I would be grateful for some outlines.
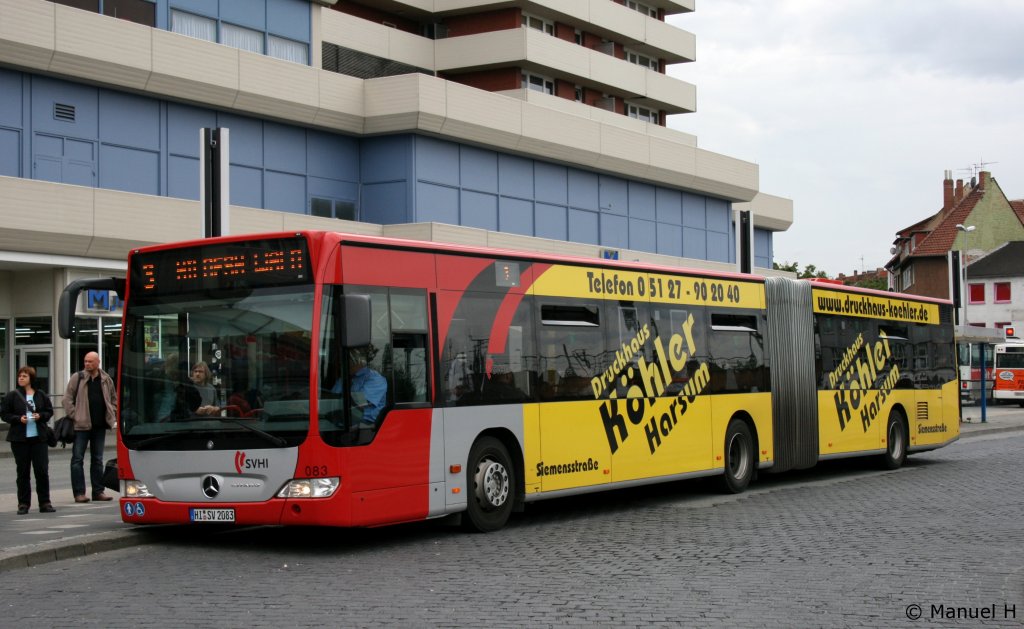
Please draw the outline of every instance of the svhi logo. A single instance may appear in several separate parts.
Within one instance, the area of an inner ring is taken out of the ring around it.
[[[244,451],[236,451],[234,461],[236,470],[240,475],[243,470],[260,470],[269,468],[269,458],[261,458],[257,459],[248,457]]]

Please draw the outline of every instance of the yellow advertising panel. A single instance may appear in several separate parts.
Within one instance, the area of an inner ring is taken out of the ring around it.
[[[774,461],[772,414],[771,392],[715,395],[712,399],[712,466],[721,469],[724,465],[725,433],[732,418],[740,413],[750,415],[754,422],[755,432],[754,436],[758,446],[757,459],[760,464]]]
[[[618,446],[612,458],[612,480],[618,482],[656,476],[662,476],[711,469],[711,397],[706,395],[689,398],[685,396],[659,399],[634,398],[604,401],[600,413],[605,426],[616,432],[614,439]]]
[[[703,305],[731,308],[764,308],[764,287],[762,283],[741,281],[728,278],[715,278],[636,272],[625,270],[556,265],[541,274],[532,286],[535,295],[597,299],[643,301],[685,305]]]
[[[524,423],[523,428],[523,455],[526,462],[541,460],[540,443],[540,427],[539,412],[540,406],[536,404],[525,404],[523,408]],[[541,491],[540,477],[527,464],[525,472],[525,494],[537,493]]]
[[[644,324],[628,342],[621,345],[604,370],[590,378],[588,390],[591,400],[547,403],[540,406],[539,434],[540,458],[527,461],[526,484],[544,492],[716,469],[713,459],[712,400],[720,396],[707,395],[712,373],[706,356],[697,356],[697,348],[705,345],[693,314],[665,329]],[[717,304],[723,306],[754,308],[763,305],[764,291],[761,283],[637,273],[626,273],[580,267],[556,266],[542,273],[533,286],[535,294],[596,299],[645,299],[685,305]],[[728,395],[736,410],[761,417],[761,426],[771,425],[770,395],[766,393]],[[770,443],[771,433],[768,427],[766,440]],[[724,440],[724,427],[717,439]]]
[[[532,458],[526,453],[525,468],[526,483],[540,482],[542,492],[603,484],[611,481],[611,463],[608,441],[601,426],[600,418],[596,411],[597,403],[592,401],[558,402],[543,404],[540,408],[540,440],[539,457]]]
[[[822,455],[827,455],[864,450],[875,450],[883,448],[886,423],[894,402],[897,398],[908,408],[914,408],[914,391],[910,389],[896,389],[901,380],[900,370],[885,332],[879,331],[879,337],[876,341],[866,340],[862,334],[843,353],[843,359],[836,369],[826,374],[828,387],[818,392],[820,435],[819,449]]]
[[[955,381],[944,384],[941,389],[917,390],[917,403],[916,412],[909,417],[910,447],[943,444],[959,436],[959,409],[958,402],[959,392],[957,383]]]
[[[813,311],[818,314],[838,315],[939,325],[939,304],[894,297],[886,297],[823,289],[815,287],[812,291]]]

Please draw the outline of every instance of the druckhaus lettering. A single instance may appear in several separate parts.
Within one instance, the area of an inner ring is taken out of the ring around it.
[[[661,336],[653,338],[652,359],[649,363],[642,354],[636,364],[622,364],[620,373],[609,372],[592,380],[592,387],[596,398],[600,399],[607,387],[614,385],[618,376],[624,388],[629,382],[640,382],[627,387],[624,401],[619,399],[614,387],[599,409],[612,454],[630,437],[629,425],[642,426],[652,456],[682,419],[689,407],[710,382],[710,372],[706,362],[697,363],[693,358],[696,346],[693,336],[694,317],[690,315],[680,326],[680,333],[670,335],[666,348]],[[662,412],[654,407],[675,377],[683,373],[692,361],[690,376],[680,392],[667,402],[667,408]],[[648,416],[648,409],[654,413]]]
[[[842,295],[838,293],[817,293],[815,299],[815,311],[823,313],[869,317],[920,323],[934,322],[930,310],[935,307],[927,304],[915,304],[904,301],[882,298],[875,298],[864,296]]]
[[[865,344],[863,337],[859,335],[853,344],[844,353],[840,363],[840,368],[829,374],[830,388],[839,390],[833,395],[841,431],[845,429],[852,421],[854,412],[859,412],[863,428],[866,433],[873,421],[879,414],[889,394],[899,380],[899,367],[895,364],[886,372],[887,364],[892,356],[887,334],[880,329],[878,342]],[[882,373],[887,373],[878,390],[872,390],[879,377]]]

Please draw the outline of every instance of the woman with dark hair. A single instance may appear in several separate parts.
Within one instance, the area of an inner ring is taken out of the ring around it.
[[[55,511],[50,500],[48,468],[48,447],[46,433],[48,423],[53,414],[52,404],[45,393],[36,389],[36,370],[30,366],[22,366],[17,373],[17,388],[6,395],[0,404],[0,417],[11,425],[7,435],[16,461],[18,510],[19,515],[27,514],[31,503],[30,465],[34,471],[40,513],[51,513]]]

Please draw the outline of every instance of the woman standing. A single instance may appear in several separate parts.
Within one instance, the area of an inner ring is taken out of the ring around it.
[[[47,425],[53,414],[52,404],[46,394],[35,389],[36,371],[32,366],[22,366],[17,373],[17,388],[6,395],[0,405],[0,416],[11,425],[7,435],[16,461],[17,481],[18,515],[28,514],[31,501],[30,465],[34,471],[40,512],[47,513],[56,512],[50,501],[48,470],[48,448],[46,436]]]

